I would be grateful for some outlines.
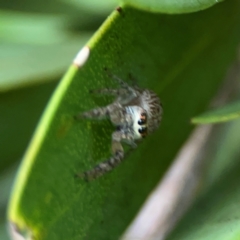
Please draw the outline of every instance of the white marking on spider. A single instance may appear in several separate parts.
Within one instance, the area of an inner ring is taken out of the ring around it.
[[[137,106],[132,106],[130,107],[126,107],[126,111],[131,115],[132,115],[133,121],[133,125],[132,125],[134,137],[133,138],[137,140],[142,138],[142,136],[140,132],[139,131],[139,126],[140,128],[139,121],[142,110],[142,108]],[[147,128],[146,122],[145,124],[143,124],[140,126]]]
[[[100,107],[81,113],[76,116],[76,119],[91,118],[99,119],[108,118],[111,120],[112,124],[116,126],[116,131],[113,132],[112,137],[112,157],[96,166],[92,169],[86,172],[79,174],[80,177],[88,180],[99,177],[115,168],[124,158],[124,151],[121,142],[124,142],[134,148],[136,148],[138,142],[158,128],[162,117],[162,106],[159,97],[154,92],[147,89],[141,89],[137,87],[132,87],[117,77],[113,76],[122,88],[116,89],[112,89],[106,88],[93,91],[91,93],[107,94],[116,96],[115,101],[105,107]]]
[[[87,61],[90,54],[90,50],[88,46],[83,47],[81,50],[80,50],[76,56],[73,61],[73,64],[77,66],[78,68],[83,66],[86,62]]]

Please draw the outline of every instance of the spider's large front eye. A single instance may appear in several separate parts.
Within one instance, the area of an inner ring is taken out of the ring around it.
[[[142,114],[141,112],[140,119],[138,122],[139,125],[143,125],[146,124],[147,120],[147,114],[143,112]]]
[[[142,136],[143,137],[145,137],[147,134],[147,127],[141,127],[143,128],[139,128],[138,131]]]
[[[139,121],[138,119],[138,124],[141,125],[142,125],[146,124],[146,120],[144,120],[140,119]]]

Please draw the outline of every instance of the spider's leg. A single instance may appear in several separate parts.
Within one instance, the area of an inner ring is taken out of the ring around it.
[[[130,86],[120,78],[119,77],[115,75],[110,73],[108,70],[109,69],[105,69],[106,72],[107,70],[108,75],[115,80],[116,80],[116,81],[122,88],[127,89],[129,93],[131,93],[136,97],[138,95],[140,88],[134,87],[134,88]]]
[[[134,92],[136,91],[125,82],[121,79],[115,75],[111,75],[113,79],[115,79],[122,88],[126,89],[130,92]]]
[[[76,120],[77,119],[82,119],[86,118],[93,119],[102,119],[110,116],[111,113],[117,110],[122,108],[122,106],[118,103],[114,103],[105,107],[101,107],[97,108],[81,113],[78,114],[74,116]]]
[[[116,149],[118,148],[114,145],[116,144],[119,144],[120,142],[124,142],[129,145],[133,148],[136,148],[137,146],[137,145],[134,140],[134,136],[131,132],[117,131],[113,133],[112,136],[113,141],[112,142],[112,150],[113,154],[115,150]]]
[[[123,90],[124,88],[125,92],[121,95],[119,95],[118,100],[121,104],[126,105],[130,102],[135,98],[139,96],[140,94],[140,93],[139,89],[135,88],[134,88],[130,86],[125,82],[118,77],[114,75],[111,75],[120,85]]]
[[[105,88],[103,89],[99,89],[91,90],[90,93],[97,94],[104,94],[108,95],[119,96],[129,93],[126,89],[120,88],[122,89],[113,89],[109,88]]]
[[[98,164],[92,169],[83,173],[84,174],[79,174],[78,176],[88,181],[92,179],[95,179],[105,174],[106,173],[111,171],[117,166],[121,163],[124,158],[124,153],[122,152],[116,152],[114,155],[107,160]]]
[[[117,81],[117,83],[123,88],[127,88],[125,89],[131,88],[127,83],[122,80],[122,79],[115,75],[111,75],[112,78]]]
[[[119,131],[115,131],[112,135],[112,152],[113,154],[117,151],[123,150],[121,143],[123,141],[129,145],[134,148],[136,148],[137,145],[136,144],[134,141],[134,137],[132,133],[128,132]]]
[[[113,155],[107,160],[98,164],[92,169],[83,173],[84,174],[79,174],[79,177],[86,179],[84,180],[89,180],[97,178],[112,170],[121,163],[124,158],[124,151],[120,141],[121,141],[121,133],[119,132],[114,132],[112,135],[112,149]]]

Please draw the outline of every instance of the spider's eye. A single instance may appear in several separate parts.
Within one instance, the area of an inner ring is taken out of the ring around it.
[[[147,129],[146,127],[141,127],[143,128],[139,128],[138,130],[140,134],[144,133],[148,130]]]
[[[146,121],[141,119],[138,121],[139,126],[140,125],[142,125],[146,123]]]
[[[139,134],[140,133],[143,138],[147,136],[147,127],[142,127],[138,129]]]
[[[147,120],[147,114],[143,112],[142,112],[140,116],[140,120],[138,122],[139,125],[143,125],[146,124]]]

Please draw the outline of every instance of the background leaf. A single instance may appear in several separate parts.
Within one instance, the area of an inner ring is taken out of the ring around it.
[[[77,7],[67,2],[62,4],[61,1],[41,1],[35,0],[20,2],[15,0],[8,2],[0,0],[0,100],[0,181],[0,190],[1,194],[0,203],[0,240],[9,239],[6,227],[6,208],[9,195],[4,192],[10,193],[11,184],[6,184],[13,181],[16,170],[10,176],[9,180],[8,173],[21,159],[36,125],[59,79],[71,62],[72,58],[90,36],[106,17],[106,12],[110,11],[111,7],[107,9],[107,3],[103,12],[98,5],[99,12],[87,10],[82,7]]]
[[[238,200],[240,196],[239,185],[240,180],[239,175],[239,158],[240,154],[239,147],[240,135],[239,137],[240,121],[238,120],[231,123],[225,124],[215,140],[218,141],[218,148],[213,148],[208,160],[209,160],[208,170],[205,177],[205,185],[204,190],[197,201],[186,216],[182,220],[179,225],[168,239],[173,240],[183,239],[186,240],[194,239],[203,240],[209,239],[230,240],[237,240],[240,236],[239,226],[240,214],[238,207]]]
[[[0,109],[1,113],[0,124],[0,132],[1,136],[0,141],[0,171],[4,170],[8,167],[14,162],[19,161],[23,154],[26,148],[30,138],[34,130],[44,108],[47,103],[51,94],[56,86],[56,81],[49,83],[27,88],[0,94]],[[31,114],[27,113],[31,112]]]
[[[3,54],[0,58],[1,81],[0,82],[0,92],[4,92],[18,88],[27,86],[56,80],[62,74],[64,70],[71,62],[72,56],[79,50],[79,46],[83,45],[89,37],[89,34],[87,34],[74,40],[68,41],[61,43],[50,44],[42,46],[23,45],[1,44],[0,50],[2,50]],[[14,71],[10,70],[14,67]],[[62,56],[66,56],[63,59]],[[25,61],[21,61],[22,58]]]
[[[49,16],[42,14],[19,14],[19,13],[0,11],[0,38],[1,42],[0,49],[1,53],[0,60],[0,92],[15,88],[21,87],[25,85],[33,84],[58,78],[69,64],[73,55],[79,50],[79,46],[83,45],[92,33],[82,32],[81,35],[66,30],[64,25],[65,23],[65,18],[58,16]]]
[[[2,11],[0,15],[1,28],[0,35],[0,40],[2,40],[0,47],[1,54],[0,59],[0,110],[1,114],[0,121],[0,172],[21,158],[26,147],[46,104],[56,85],[58,80],[71,61],[72,57],[87,40],[90,36],[89,32],[79,35],[70,33],[64,29],[63,22],[59,17],[46,17],[46,15],[22,14],[18,14],[11,12],[4,12]],[[59,29],[56,31],[57,25]]]
[[[187,13],[199,11],[210,7],[217,3],[223,1],[221,0],[200,0],[202,1],[196,0],[177,0],[179,1],[171,0],[147,0],[149,1],[141,0],[122,0],[123,3],[128,4],[137,8],[141,8],[141,9],[154,12],[169,13],[173,14],[174,13]]]
[[[216,91],[222,80],[229,64],[233,59],[240,35],[239,1],[227,1],[209,10],[198,13],[179,16],[172,16],[153,14],[126,7],[113,13],[88,44],[90,48],[90,56],[83,68],[77,69],[75,65],[70,68],[55,93],[43,117],[32,142],[27,152],[16,182],[9,210],[9,220],[17,225],[21,231],[30,231],[38,239],[79,239],[117,239],[132,219],[148,194],[155,185],[193,128],[189,123],[189,119],[203,111]],[[161,97],[164,107],[164,118],[160,130],[150,137],[119,167],[114,172],[88,184],[80,180],[74,180],[74,173],[88,169],[110,154],[110,138],[113,128],[108,121],[97,122],[91,121],[74,122],[72,116],[77,113],[110,102],[111,98],[88,95],[90,89],[116,85],[106,72],[106,67],[112,73],[122,78],[128,82],[136,81],[139,86],[154,89]]]
[[[230,121],[240,117],[240,102],[235,102],[230,104],[229,104],[221,108],[206,112],[196,117],[192,118],[191,122],[195,124],[203,124],[216,123]]]

